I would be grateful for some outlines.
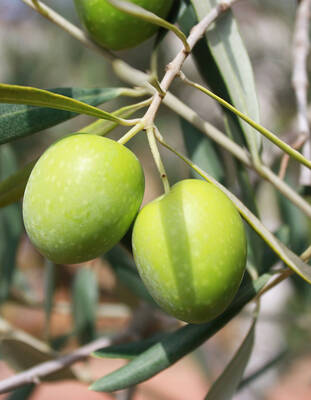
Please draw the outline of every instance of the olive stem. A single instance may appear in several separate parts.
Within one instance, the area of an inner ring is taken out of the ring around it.
[[[150,149],[154,160],[160,175],[163,184],[164,190],[166,194],[170,191],[170,186],[166,172],[164,165],[162,161],[161,156],[159,152],[155,137],[155,132],[156,128],[153,126],[147,128],[147,136]]]
[[[192,29],[189,36],[187,38],[187,42],[189,46],[187,50],[183,47],[178,53],[172,62],[167,65],[166,72],[160,84],[160,86],[164,94],[158,92],[154,94],[153,100],[145,116],[147,126],[152,125],[156,114],[163,100],[168,89],[180,71],[185,61],[198,41],[202,37],[209,26],[223,13],[230,8],[230,7],[239,0],[229,0],[218,4],[196,25]]]
[[[124,135],[118,140],[118,143],[123,144],[123,145],[129,141],[131,139],[144,128],[144,124],[143,120],[139,120],[139,122],[134,126]]]

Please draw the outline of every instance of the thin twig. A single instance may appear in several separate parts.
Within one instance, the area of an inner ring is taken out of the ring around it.
[[[53,360],[47,361],[25,371],[3,380],[0,383],[0,394],[6,393],[24,385],[31,383],[36,383],[46,376],[58,371],[75,363],[84,360],[90,356],[90,354],[99,349],[107,346],[111,344],[111,340],[106,338],[102,338],[83,346],[71,353]]]
[[[280,179],[284,179],[286,174],[287,168],[290,160],[290,156],[288,154],[284,154],[281,160],[280,166],[279,173],[278,175]],[[308,136],[304,134],[300,134],[293,144],[290,146],[296,150],[299,150],[304,144],[308,139]]]
[[[196,25],[192,29],[187,39],[190,51],[186,51],[183,46],[172,62],[168,64],[166,72],[161,82],[161,89],[166,93],[171,84],[180,71],[186,59],[196,44],[206,31],[209,26],[223,13],[230,8],[230,7],[239,0],[226,0],[216,6]],[[146,128],[152,126],[158,109],[164,97],[163,94],[157,92],[154,96],[153,100],[144,118],[146,122]]]
[[[44,362],[23,372],[17,374],[4,380],[0,381],[0,394],[6,393],[24,385],[31,383],[39,383],[41,379],[49,375],[72,365],[80,361],[84,361],[94,352],[109,345],[121,343],[128,340],[134,340],[144,335],[146,330],[155,321],[155,316],[148,305],[142,304],[142,306],[138,308],[134,314],[131,322],[126,330],[120,334],[118,334],[111,338],[100,338],[75,350],[69,354],[60,357],[56,359]]]
[[[293,40],[293,66],[292,83],[295,93],[297,105],[297,115],[299,136],[306,136],[308,139],[305,144],[302,152],[306,158],[310,159],[310,145],[310,131],[307,114],[307,89],[309,85],[307,71],[307,58],[309,51],[309,22],[310,16],[311,0],[301,0],[297,10],[294,33]],[[300,179],[300,183],[307,186],[311,186],[311,172],[307,169],[301,166]]]
[[[147,128],[147,135],[149,146],[151,151],[158,171],[163,184],[163,187],[166,194],[170,191],[170,186],[165,168],[160,155],[155,137],[155,132],[154,134],[155,127],[151,127]]]

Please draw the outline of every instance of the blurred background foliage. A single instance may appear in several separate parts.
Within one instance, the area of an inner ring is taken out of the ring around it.
[[[124,280],[133,282],[132,290],[144,290],[135,286],[135,271],[114,262],[114,254],[110,253],[107,259],[99,259],[81,269],[65,266],[60,269],[45,262],[27,240],[22,226],[20,204],[0,210],[0,315],[17,327],[43,340],[48,340],[53,348],[67,350],[81,343],[85,343],[103,333],[110,334],[125,328],[134,309],[140,306],[140,302],[130,289],[123,284]],[[28,8],[18,0],[0,0],[0,82],[32,86],[40,88],[77,87],[85,88],[125,86],[116,77],[104,58],[89,50]],[[292,68],[291,59],[291,47],[296,1],[251,0],[241,2],[234,8],[241,33],[252,63],[259,100],[262,125],[279,134],[285,141],[292,142],[295,138],[296,108],[293,90],[290,84]],[[311,363],[310,343],[311,331],[311,288],[299,278],[295,277],[284,283],[264,298],[254,351],[246,375],[250,375],[272,359],[272,363],[259,378],[246,386],[236,395],[236,399],[304,399],[304,397],[286,397],[292,388],[288,388],[284,382],[290,382],[301,363]],[[303,251],[310,242],[310,222],[292,205],[267,184],[250,174],[260,216],[267,227],[273,231],[296,253]],[[59,137],[80,129],[92,121],[90,117],[80,116],[48,130],[1,147],[0,175],[2,180],[17,168],[32,160]],[[238,343],[245,324],[246,311],[195,353],[192,361],[198,365],[206,385],[220,373]],[[156,119],[160,132],[184,154],[187,148],[200,165],[201,151],[205,157],[212,147],[196,149],[195,132],[191,143],[184,142],[180,120],[163,106]],[[172,85],[172,91],[210,122],[223,129],[222,113],[215,102],[177,81]],[[143,135],[138,135],[129,145],[141,161],[145,170],[147,187],[144,202],[151,200],[161,193],[161,184]],[[152,44],[152,39],[137,48],[120,54],[127,62],[142,70],[148,70]],[[224,166],[217,165],[217,156],[223,152],[216,148],[215,162],[206,167],[220,180],[224,179],[238,195],[240,190],[234,185],[235,175],[231,172],[232,160],[226,153]],[[172,183],[191,175],[188,168],[163,149],[164,161]],[[176,39],[171,35],[167,35],[159,53],[159,70],[162,74],[165,66],[176,53]],[[73,22],[79,24],[72,1],[48,0],[45,2]],[[277,172],[280,153],[264,140],[264,158]],[[202,83],[191,57],[186,63],[184,69],[189,78]],[[130,103],[131,99],[118,98],[103,106],[108,112]],[[291,162],[287,180],[298,190],[298,169]],[[265,248],[263,265],[274,264],[273,255]],[[118,128],[110,136],[117,139],[124,132],[124,128]],[[177,321],[161,322],[168,329],[177,326]],[[27,398],[32,392],[26,389],[20,398]],[[306,375],[311,379],[310,367]],[[310,387],[305,392],[311,397]],[[183,399],[187,397],[166,397]]]

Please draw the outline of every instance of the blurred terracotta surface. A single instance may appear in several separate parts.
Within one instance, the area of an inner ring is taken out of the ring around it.
[[[311,357],[306,358],[300,359],[292,363],[290,367],[284,374],[280,376],[279,381],[269,392],[266,396],[265,400],[311,400]]]
[[[69,381],[56,384],[42,384],[34,393],[30,398],[30,400],[48,400],[63,399],[66,395],[69,398],[77,400],[113,400],[114,398],[112,395],[93,392],[89,390],[85,384]]]

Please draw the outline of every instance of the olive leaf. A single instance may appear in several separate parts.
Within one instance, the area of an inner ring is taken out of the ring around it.
[[[42,130],[49,128],[74,117],[78,115],[79,110],[69,110],[65,111],[61,109],[49,108],[29,105],[24,105],[29,103],[23,104],[0,104],[0,122],[1,126],[0,139],[0,144],[33,134]],[[77,88],[57,88],[48,90],[52,93],[60,95],[94,106],[99,105],[116,98],[123,94],[126,89],[120,88],[89,89]],[[14,99],[12,92],[11,97],[12,102],[19,103],[21,99]],[[3,102],[3,96],[0,90],[0,102]],[[54,103],[57,100],[53,99]]]
[[[237,108],[257,122],[259,121],[259,110],[252,68],[248,55],[239,32],[237,24],[231,10],[228,10],[208,29],[203,39],[199,41],[193,50],[194,59],[203,78],[215,93],[232,104]],[[224,110],[227,121],[227,131],[238,143],[243,144],[243,136],[254,159],[258,161],[261,148],[262,138],[256,131],[245,122],[238,119],[225,109]],[[214,6],[220,2],[217,0],[207,0],[203,2],[200,0],[191,0],[191,4],[180,20],[183,29],[188,32],[195,23],[202,20]]]
[[[75,331],[81,343],[88,343],[96,337],[96,313],[98,302],[98,284],[95,272],[89,268],[81,268],[76,274],[73,285],[73,302],[72,302]]]
[[[36,385],[33,383],[22,386],[10,393],[6,400],[26,400],[32,395],[36,388]]]
[[[153,336],[144,340],[136,341],[128,343],[124,343],[117,345],[108,346],[102,349],[100,349],[93,353],[93,356],[100,358],[112,358],[129,359],[133,359],[145,351],[158,342],[162,341],[164,339],[169,336],[169,333],[161,333]]]
[[[14,204],[4,209],[0,210],[0,302],[6,300],[9,294],[15,270],[16,258],[16,252],[22,230],[22,224],[21,211],[18,205]],[[17,162],[14,152],[10,146],[11,145],[0,146],[0,178],[4,179],[16,170]]]
[[[46,107],[73,112],[81,114],[84,114],[108,120],[127,125],[124,120],[112,115],[112,114],[78,100],[59,94],[46,90],[29,87],[14,85],[0,84],[0,103],[19,104],[24,104],[33,106]]]
[[[240,382],[242,377],[251,355],[253,349],[255,337],[255,329],[257,318],[254,319],[243,341],[233,357],[219,377],[213,384],[204,400],[231,400]]]

